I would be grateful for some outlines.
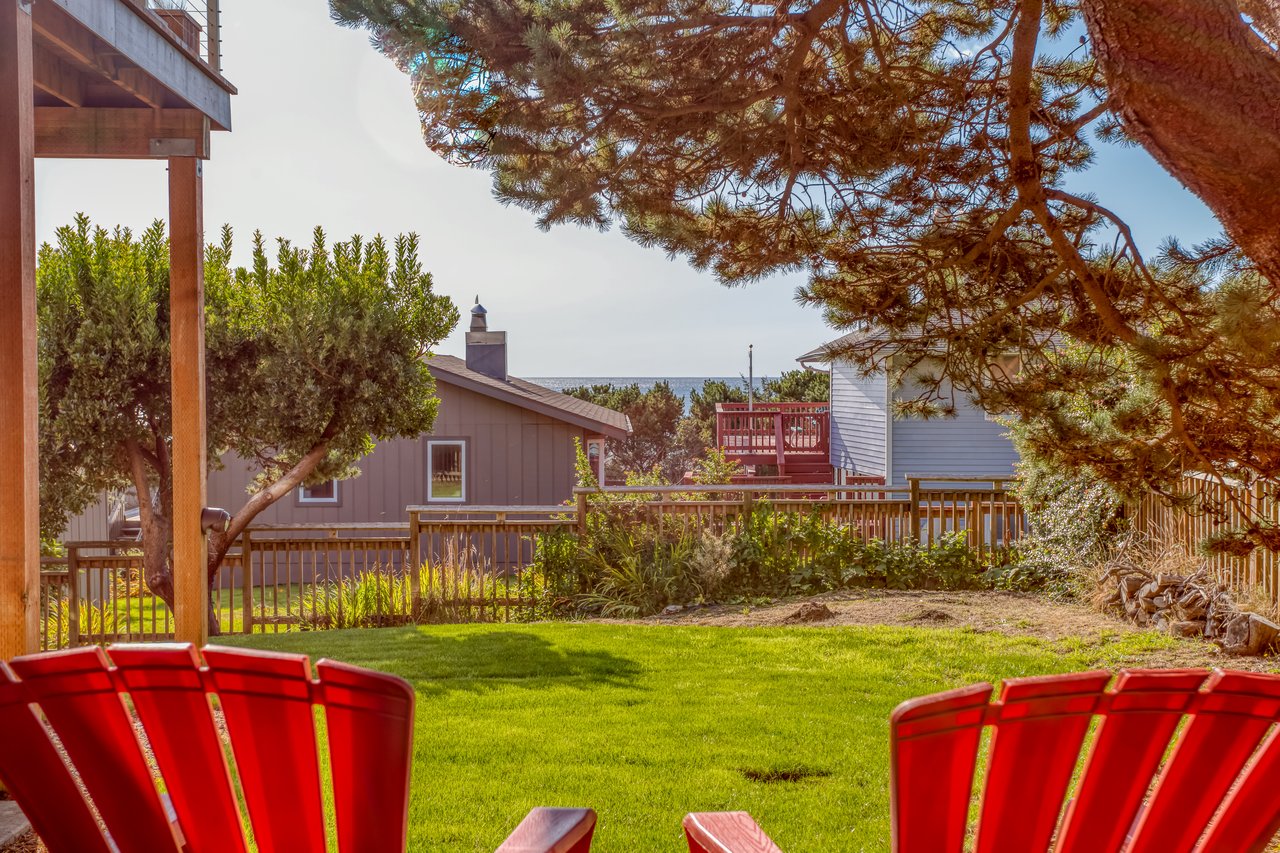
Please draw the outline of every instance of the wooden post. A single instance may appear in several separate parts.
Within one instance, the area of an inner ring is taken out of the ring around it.
[[[68,618],[68,647],[75,647],[80,645],[80,633],[81,629],[80,616],[80,590],[79,547],[75,545],[70,545],[67,552],[68,560],[68,605],[69,609]]]
[[[204,346],[202,162],[194,157],[169,158],[171,363],[173,448],[172,457],[173,499],[173,557],[176,640],[203,646],[208,638],[208,549],[200,517],[206,502],[206,479],[207,475]]]
[[[253,604],[253,586],[252,582],[253,560],[251,531],[247,529],[243,533],[242,554],[241,602],[242,616],[242,633],[247,634],[252,634],[254,621]]]
[[[34,184],[35,145],[31,0],[0,0],[0,404],[0,661],[38,650],[39,560],[38,481],[38,384],[36,334]]]
[[[207,53],[206,60],[211,68],[220,73],[221,66],[220,21],[219,0],[207,0],[207,31],[206,35],[207,43]]]
[[[918,542],[920,531],[920,501],[921,497],[920,490],[920,482],[918,478],[908,478],[910,490],[909,523],[911,529],[909,533],[908,541]],[[932,524],[931,518],[928,523]]]
[[[421,612],[421,571],[423,563],[421,545],[421,520],[418,512],[411,510],[409,514],[409,576],[411,600],[411,618],[416,622]]]
[[[579,492],[576,496],[576,524],[577,534],[581,544],[585,540],[587,529],[588,500],[586,492]]]

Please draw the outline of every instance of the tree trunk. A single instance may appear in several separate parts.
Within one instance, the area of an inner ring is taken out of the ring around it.
[[[1280,230],[1276,226],[1276,187],[1280,185],[1280,65],[1273,50],[1242,21],[1239,4],[1230,0],[1082,0],[1083,14],[1118,117],[1126,131],[1219,217],[1229,235],[1276,286],[1280,286]]]

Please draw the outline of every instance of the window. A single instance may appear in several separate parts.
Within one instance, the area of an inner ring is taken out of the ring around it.
[[[302,486],[298,488],[297,498],[298,504],[309,505],[339,505],[339,489],[337,480],[330,480],[326,482],[311,486]]]
[[[606,451],[605,438],[592,438],[587,440],[586,449],[590,466],[596,477],[597,485],[603,487],[605,483],[605,465]]]
[[[430,440],[427,444],[427,460],[428,500],[443,502],[463,502],[466,498],[466,465],[465,442],[459,441]]]

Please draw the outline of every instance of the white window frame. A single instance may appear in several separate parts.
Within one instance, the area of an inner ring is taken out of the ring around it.
[[[468,483],[467,454],[467,442],[463,439],[428,439],[426,451],[427,463],[426,499],[428,503],[465,503],[467,499]],[[458,497],[435,497],[431,494],[434,480],[433,463],[433,449],[434,445],[457,445],[460,449],[460,470],[461,474],[460,493]]]
[[[607,439],[603,437],[587,439],[587,455],[590,460],[590,449],[592,445],[599,445],[599,450],[597,470],[595,472],[597,483],[602,488],[605,484],[605,466],[607,450]]]
[[[307,491],[309,487],[300,485],[297,490],[297,501],[299,505],[326,505],[331,506],[340,504],[341,499],[340,490],[340,481],[335,478],[330,481],[333,486],[333,493],[332,497],[327,497],[317,498],[308,496]]]

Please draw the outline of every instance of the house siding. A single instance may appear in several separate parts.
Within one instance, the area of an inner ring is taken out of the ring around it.
[[[833,467],[861,476],[883,476],[885,472],[886,450],[886,378],[882,372],[862,377],[850,362],[834,362],[832,366],[830,393],[830,459]]]
[[[102,541],[110,539],[110,510],[108,498],[104,493],[80,514],[70,519],[67,529],[59,539],[64,542],[85,541]]]
[[[892,420],[892,463],[889,485],[905,485],[907,475],[974,476],[1014,475],[1014,466],[1019,457],[1007,435],[1007,427],[993,421],[964,394],[957,394],[956,416],[926,420],[912,417]],[[898,399],[911,399],[915,394],[909,378],[894,394]],[[943,394],[949,393],[949,389],[944,387]]]
[[[466,441],[466,505],[555,505],[570,499],[574,483],[573,438],[585,441],[589,433],[581,428],[438,380],[437,391],[441,401],[433,433],[414,439],[398,439],[380,442],[372,453],[359,462],[360,476],[339,483],[340,505],[298,505],[295,493],[286,496],[262,512],[254,522],[261,524],[398,522],[406,520],[405,506],[427,504],[426,443],[431,437]],[[225,468],[209,473],[209,504],[233,511],[243,505],[253,470],[250,464],[237,458],[225,458]]]

